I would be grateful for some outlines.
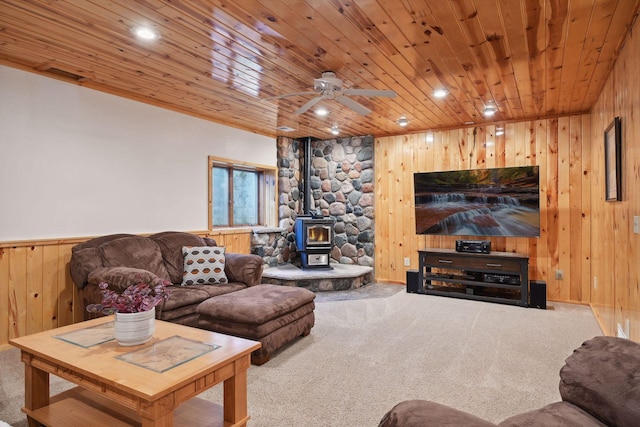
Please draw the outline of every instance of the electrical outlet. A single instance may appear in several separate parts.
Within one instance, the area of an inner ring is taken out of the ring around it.
[[[563,280],[564,275],[563,270],[556,270],[555,273],[555,279],[558,280]]]
[[[404,260],[404,266],[410,266],[410,259],[409,257],[405,257]]]

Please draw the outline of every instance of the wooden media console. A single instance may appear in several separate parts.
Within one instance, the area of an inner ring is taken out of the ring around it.
[[[528,256],[506,252],[476,253],[459,252],[448,249],[419,249],[418,293],[461,298],[516,305],[528,308]]]

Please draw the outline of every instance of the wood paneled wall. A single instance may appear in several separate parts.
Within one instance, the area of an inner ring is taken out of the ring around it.
[[[421,248],[453,248],[459,236],[416,236],[413,193],[413,172],[534,165],[540,166],[541,238],[491,238],[493,250],[526,254],[530,257],[529,278],[546,281],[548,299],[558,301],[589,302],[591,194],[590,139],[590,115],[578,115],[568,117],[500,124],[505,130],[504,135],[496,136],[496,125],[479,126],[443,131],[421,133],[375,139],[376,188],[375,211],[375,264],[376,279],[403,283],[406,279],[406,270],[418,268],[417,250]],[[555,270],[563,270],[563,280],[555,280]],[[406,268],[402,262],[405,257],[411,258],[411,266]]]
[[[640,71],[640,33],[630,32],[616,63],[591,114],[591,138],[593,142],[592,159],[594,177],[591,189],[592,211],[592,305],[608,335],[617,335],[619,324],[632,340],[640,342],[640,235],[633,232],[633,216],[640,216],[640,123],[638,119],[640,104],[640,87],[637,82]],[[604,165],[604,131],[617,115],[621,118],[622,128],[622,201],[605,202]]]
[[[12,242],[0,242],[0,349],[8,344],[9,339],[73,323],[82,320],[84,314],[76,311],[78,294],[77,289],[70,278],[69,267],[72,246],[90,238],[82,238]],[[216,232],[195,232],[194,234],[211,237],[221,246],[225,246],[228,252],[239,253],[250,253],[250,229],[232,229]]]

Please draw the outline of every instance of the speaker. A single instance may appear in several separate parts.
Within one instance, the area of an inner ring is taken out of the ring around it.
[[[407,270],[406,275],[406,289],[407,293],[418,293],[419,291],[419,275],[417,270]]]
[[[531,280],[530,283],[529,295],[530,297],[530,302],[529,306],[532,307],[542,309],[546,309],[546,282],[542,281],[537,281]]]

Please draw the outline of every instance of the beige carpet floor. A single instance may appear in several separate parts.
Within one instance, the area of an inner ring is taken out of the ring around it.
[[[374,284],[349,293],[318,297],[316,307],[316,325],[309,336],[301,339],[279,352],[266,365],[250,367],[248,401],[251,418],[249,425],[257,427],[316,426],[376,426],[385,412],[395,404],[406,399],[429,399],[467,411],[493,422],[559,400],[558,373],[566,357],[584,341],[602,333],[591,311],[585,306],[549,302],[547,311],[489,303],[407,293],[397,285]],[[17,349],[0,352],[0,418],[16,427],[26,426],[26,421],[20,410],[23,400],[23,373]],[[201,396],[221,403],[222,389],[219,385]],[[52,390],[57,391],[69,387],[65,381],[53,378]]]

